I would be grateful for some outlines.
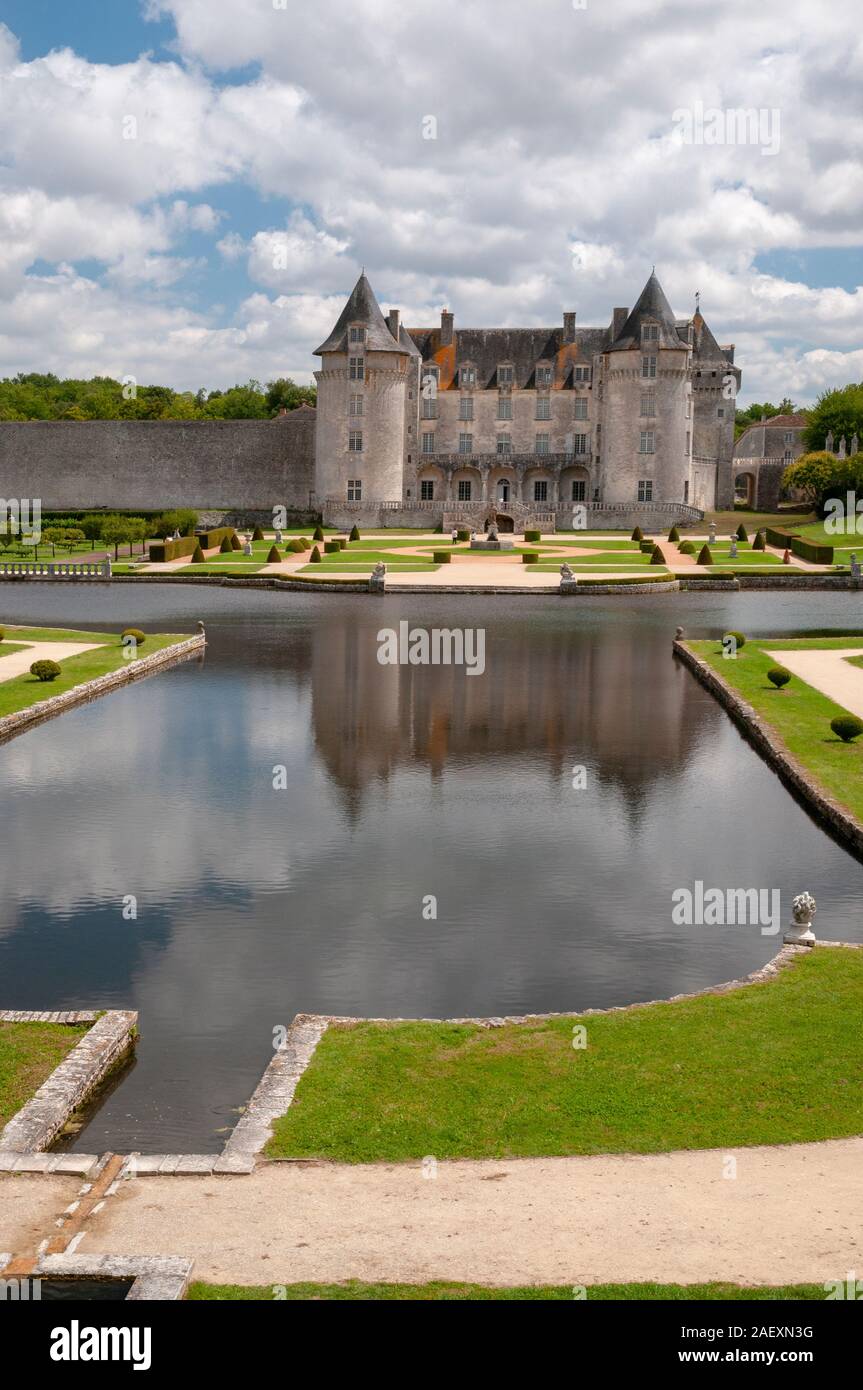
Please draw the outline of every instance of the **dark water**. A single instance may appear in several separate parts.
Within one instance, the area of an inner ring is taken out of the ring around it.
[[[695,989],[756,968],[776,951],[778,940],[754,927],[681,927],[671,923],[671,892],[700,878],[707,886],[779,888],[786,920],[792,895],[807,888],[818,898],[820,935],[862,940],[863,869],[810,820],[669,649],[677,622],[693,637],[740,629],[751,634],[863,626],[857,595],[744,595],[566,602],[556,598],[364,598],[233,593],[180,587],[2,592],[5,620],[190,631],[204,617],[210,643],[205,660],[177,668],[69,714],[0,748],[4,811],[0,873],[0,1001],[11,1008],[132,1007],[141,1015],[137,1063],[74,1142],[86,1151],[216,1150],[272,1054],[273,1031],[300,1010],[388,1016],[482,1015],[605,1006]],[[420,626],[475,625],[486,629],[486,672],[378,664],[376,633],[405,617]],[[137,896],[138,920],[123,920],[123,896]],[[587,787],[572,789],[573,765],[586,765]],[[286,766],[288,790],[273,789],[273,768]],[[425,896],[437,898],[437,920],[423,919]]]

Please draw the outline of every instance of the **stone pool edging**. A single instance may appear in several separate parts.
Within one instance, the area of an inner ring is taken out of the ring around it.
[[[674,639],[673,650],[675,655],[726,710],[747,738],[786,785],[801,799],[817,820],[831,830],[859,859],[863,860],[863,823],[823,788],[790,752],[780,736],[732,686],[682,640]]]
[[[83,683],[22,710],[3,716],[0,720],[0,744],[46,720],[53,718],[81,704],[87,703],[120,686],[145,677],[162,668],[190,658],[206,647],[206,639],[203,632],[151,654],[130,660],[125,667]]]
[[[25,1277],[28,1281],[59,1278],[119,1280],[132,1278],[133,1282],[124,1301],[158,1300],[163,1301],[183,1300],[190,1281],[193,1267],[193,1260],[175,1256],[148,1256],[43,1254],[36,1261],[33,1267]],[[0,1253],[0,1276],[13,1257],[7,1253]]]
[[[52,1072],[35,1093],[12,1117],[0,1132],[0,1171],[24,1171],[15,1162],[23,1157],[61,1160],[50,1171],[79,1171],[85,1158],[91,1158],[86,1168],[92,1167],[92,1156],[72,1154],[49,1155],[44,1152],[71,1116],[134,1044],[134,1032],[138,1016],[136,1011],[111,1010],[98,1017],[91,1015],[67,1017],[63,1022],[87,1022],[95,1017],[94,1024]],[[61,1022],[55,1014],[4,1011],[0,1017],[5,1022]],[[73,1167],[63,1169],[62,1159],[74,1160]],[[47,1171],[47,1166],[39,1162],[36,1171]]]

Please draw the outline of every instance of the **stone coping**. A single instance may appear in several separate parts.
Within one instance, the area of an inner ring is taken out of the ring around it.
[[[65,1278],[86,1279],[134,1279],[125,1301],[159,1300],[174,1301],[184,1299],[193,1268],[193,1260],[172,1256],[147,1256],[46,1254],[39,1257],[30,1273],[26,1276],[28,1280]],[[0,1273],[12,1257],[8,1254],[0,1254]]]
[[[147,656],[132,659],[122,668],[78,685],[69,690],[24,709],[0,718],[0,744],[40,723],[97,698],[120,686],[145,677],[164,667],[191,658],[206,646],[206,638],[202,632]]]
[[[813,776],[790,752],[780,736],[739,693],[684,641],[678,639],[673,642],[674,653],[692,672],[702,685],[718,699],[747,738],[793,793],[799,797],[819,822],[848,848],[859,859],[863,859],[863,824],[850,811],[823,789]]]
[[[0,1170],[10,1171],[8,1156],[34,1155],[47,1149],[71,1115],[84,1101],[124,1054],[133,1046],[133,1032],[138,1016],[136,1012],[112,1010],[102,1015],[50,1075],[34,1095],[8,1122],[0,1133]],[[54,1021],[50,1015],[17,1016],[4,1013],[4,1021]],[[44,1155],[48,1157],[69,1158],[79,1164],[83,1161],[80,1155]],[[52,1171],[78,1171],[77,1167],[65,1170],[59,1163]]]

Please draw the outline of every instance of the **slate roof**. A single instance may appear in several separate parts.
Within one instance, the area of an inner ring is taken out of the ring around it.
[[[315,355],[333,352],[345,353],[348,348],[348,327],[352,324],[363,324],[366,329],[366,340],[363,346],[368,351],[399,351],[399,347],[389,329],[367,277],[363,273],[359,278],[329,337],[315,351]]]
[[[514,368],[514,385],[523,388],[534,387],[536,365],[541,362],[553,366],[555,385],[560,386],[571,380],[574,366],[591,366],[594,354],[602,352],[610,340],[609,330],[602,328],[576,328],[574,343],[564,343],[563,327],[480,329],[455,327],[452,346],[442,346],[440,328],[411,328],[409,332],[424,361],[441,365],[441,390],[457,384],[457,371],[461,366],[470,365],[476,368],[478,388],[496,387],[498,365],[511,364]]]
[[[678,324],[656,274],[652,272],[635,306],[630,313],[617,338],[611,345],[608,351],[626,351],[641,346],[641,324],[648,320],[659,323],[659,336],[656,346],[671,348],[681,347],[681,335],[678,329]]]

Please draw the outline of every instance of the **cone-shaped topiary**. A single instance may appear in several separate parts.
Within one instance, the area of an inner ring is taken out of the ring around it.
[[[680,535],[676,525],[672,525],[668,534],[668,540],[671,542],[678,542],[680,539]]]
[[[650,564],[655,565],[660,565],[665,563],[663,554],[659,546],[654,546],[651,555]]]
[[[229,537],[225,536],[222,540],[219,548],[220,554],[230,554],[233,548]]]
[[[830,725],[832,731],[844,742],[850,742],[863,732],[863,721],[852,715],[844,715],[832,719]]]
[[[356,524],[352,528],[349,534],[349,541],[356,541],[360,540],[360,532]]]
[[[756,550],[761,551],[765,551],[765,539],[763,531],[758,531],[753,541],[752,546],[753,551]]]
[[[310,558],[310,563],[318,563],[323,561],[319,550],[316,544],[312,550]]]
[[[259,542],[265,540],[264,532],[260,526],[255,526],[252,537],[253,541]]]
[[[748,541],[748,534],[745,526],[741,521],[736,531],[737,539],[742,542]]]
[[[631,540],[635,542],[640,542],[644,539],[642,530],[640,526],[636,526],[631,533]]]
[[[31,675],[35,676],[39,681],[47,682],[56,679],[61,673],[61,668],[59,664],[52,660],[46,659],[41,659],[32,663],[29,669]]]
[[[234,551],[242,551],[242,545],[236,532],[232,532],[230,538],[230,548]]]
[[[768,680],[778,689],[784,687],[791,679],[791,673],[784,668],[774,666],[769,669],[767,673]]]
[[[319,525],[315,527],[313,534],[313,540],[317,542],[322,542],[324,539],[324,533],[322,527]]]
[[[704,543],[698,555],[696,563],[700,565],[712,565],[713,559],[711,552],[708,545]]]
[[[205,563],[206,559],[204,552],[199,544],[197,544],[192,556],[192,563],[199,564]]]
[[[282,557],[276,545],[272,545],[267,556],[267,563],[277,563],[281,561]]]

